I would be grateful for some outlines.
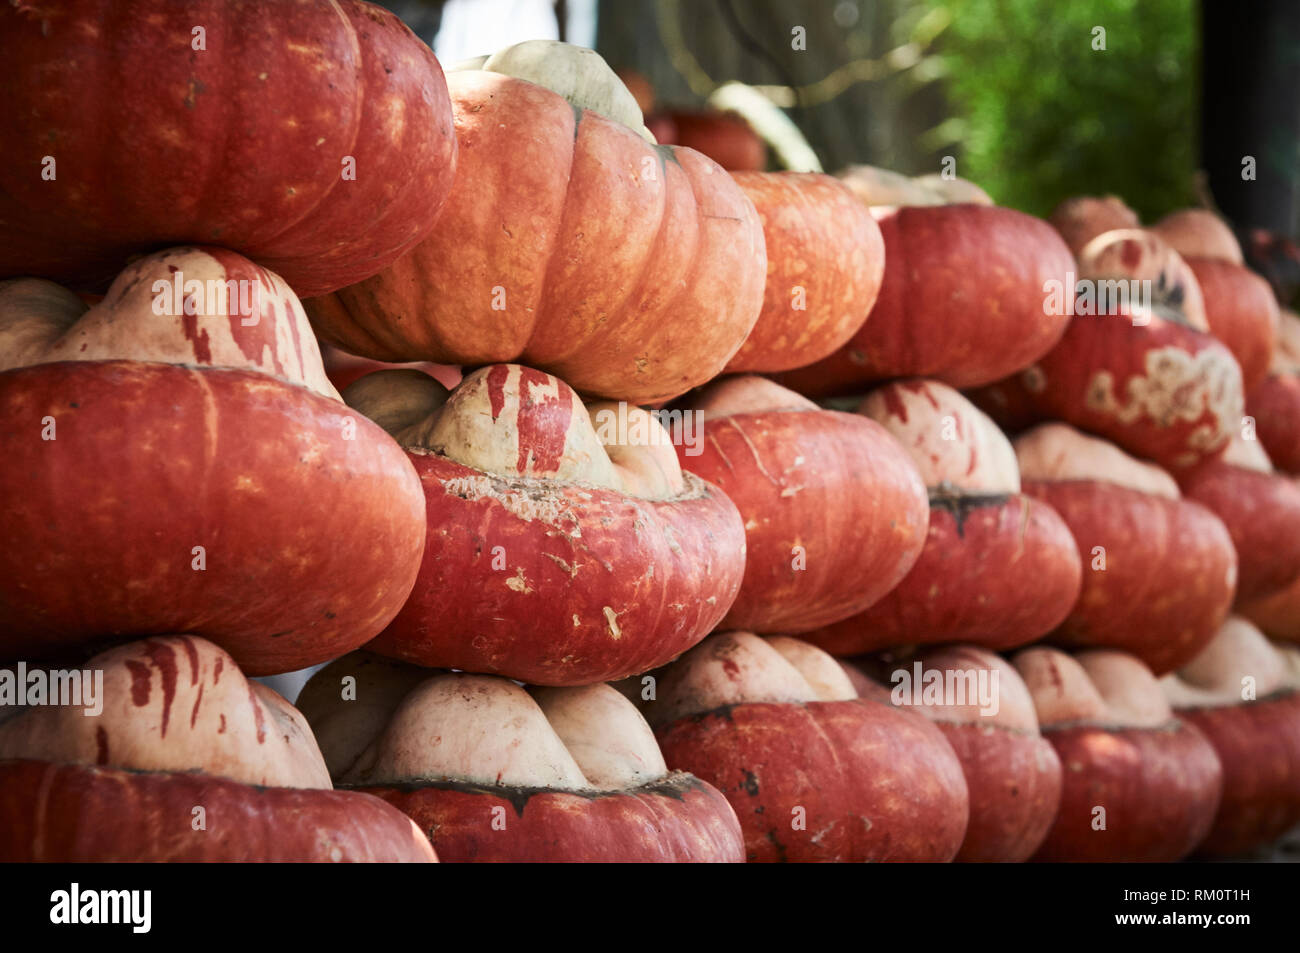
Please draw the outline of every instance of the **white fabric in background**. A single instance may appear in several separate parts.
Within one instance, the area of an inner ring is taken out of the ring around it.
[[[559,39],[559,32],[552,0],[448,0],[442,11],[441,26],[432,46],[440,62],[448,67],[466,59],[491,53],[518,42],[531,39]],[[595,45],[597,0],[568,0],[567,41],[588,48]]]
[[[494,52],[499,49],[527,39],[558,39],[559,34],[553,4],[548,0],[449,0],[443,9],[441,26],[434,43],[434,50],[441,63],[450,66],[469,58]]]

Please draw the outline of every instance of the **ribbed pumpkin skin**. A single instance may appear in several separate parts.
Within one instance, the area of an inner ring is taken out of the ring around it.
[[[1170,470],[1183,469],[1221,454],[1240,425],[1244,401],[1241,370],[1230,350],[1216,338],[1170,319],[1144,314],[1136,320],[1129,314],[1115,313],[1074,317],[1058,344],[1021,377],[1039,411],[1115,443],[1132,455],[1148,459]]]
[[[466,69],[448,75],[460,152],[456,183],[431,235],[385,271],[335,295],[305,303],[321,338],[349,352],[378,360],[478,365],[514,361],[554,374],[584,393],[644,403],[673,397],[716,376],[749,336],[762,308],[766,273],[763,230],[753,204],[724,170],[692,149],[652,145],[626,127],[589,111],[577,111],[561,96],[541,86],[497,73]]]
[[[849,656],[907,644],[966,642],[1000,651],[1030,642],[1047,634],[1065,618],[1080,592],[1080,559],[1068,526],[1051,506],[1023,494],[945,497],[932,493],[928,532],[922,553],[903,580],[866,611],[801,636],[836,656]]]
[[[1223,765],[1224,778],[1223,798],[1212,828],[1197,850],[1201,853],[1216,855],[1236,855],[1267,844],[1300,822],[1300,692],[1287,690],[1257,701],[1217,708],[1190,709],[1179,712],[1180,717],[1196,725],[1213,745]]]
[[[486,787],[451,781],[365,787],[356,789],[379,797],[406,813],[430,836],[443,862],[606,863],[737,863],[745,861],[740,826],[729,803],[714,787],[688,775],[678,773],[629,790],[593,793],[528,788]]]
[[[869,319],[845,345],[824,360],[778,377],[783,385],[812,397],[860,393],[868,382],[911,376],[930,377],[959,388],[981,386],[1023,369],[1056,345],[1067,327],[1068,316],[1045,307],[1047,281],[1064,282],[1074,265],[1069,251],[1047,223],[1012,209],[970,204],[901,208],[878,219],[885,245],[885,271],[878,298]]]
[[[1207,258],[1187,257],[1187,263],[1193,272],[1202,292],[1210,332],[1230,349],[1242,368],[1243,386],[1248,394],[1267,377],[1277,335],[1279,319],[1278,307],[1271,288],[1265,279],[1239,264]]]
[[[155,634],[188,633],[204,636],[228,651],[248,675],[276,674],[323,662],[360,646],[396,615],[414,584],[424,543],[424,501],[418,478],[405,453],[381,429],[340,402],[259,372],[132,361],[45,363],[0,374],[0,498],[7,502],[0,519],[0,658],[41,658]],[[53,420],[55,439],[42,440],[42,420]]]
[[[820,174],[789,172],[735,172],[732,176],[753,202],[762,221],[767,255],[767,276],[762,314],[746,341],[727,366],[727,373],[780,371],[804,366],[829,356],[860,330],[875,304],[884,274],[885,251],[881,232],[869,210],[839,179]]]
[[[236,250],[281,275],[300,296],[323,294],[379,272],[428,232],[451,186],[457,153],[446,83],[436,57],[394,14],[360,0],[68,0],[54,4],[22,0],[0,6],[0,100],[23,106],[0,111],[0,277],[44,276],[84,291],[101,291],[134,253],[185,243],[215,244]]]
[[[1237,602],[1245,602],[1270,596],[1286,589],[1300,577],[1300,483],[1287,476],[1259,471],[1215,459],[1179,475],[1181,488],[1186,497],[1213,511],[1228,529],[1238,556]]]
[[[716,485],[737,505],[745,525],[746,551],[743,584],[721,628],[760,632],[795,633],[833,623],[867,609],[894,587],[914,565],[925,543],[930,511],[925,488],[908,455],[882,426],[860,415],[816,410],[732,414],[708,418],[700,454],[693,456],[683,444],[677,447],[681,467]]]
[[[1200,503],[1185,499],[1174,500],[1091,479],[1054,481],[1023,481],[1024,493],[1053,507],[1067,523],[1076,541],[1083,568],[1081,593],[1050,639],[1053,643],[1073,647],[1115,648],[1135,655],[1160,676],[1188,663],[1212,639],[1229,612],[1236,587],[1238,559],[1230,534],[1221,520]]]
[[[669,768],[687,770],[718,788],[737,810],[749,862],[949,862],[960,849],[969,818],[969,795],[961,765],[939,729],[922,716],[871,700],[855,700],[801,704],[745,703],[678,719],[655,731]]]
[[[1247,395],[1246,412],[1255,421],[1256,433],[1276,468],[1289,473],[1300,474],[1300,376],[1287,373],[1276,373],[1268,376]]]
[[[373,652],[419,665],[506,676],[537,685],[583,685],[620,679],[665,664],[704,638],[723,618],[739,590],[744,569],[744,527],[735,506],[720,490],[690,475],[683,495],[664,501],[638,499],[609,489],[559,481],[509,481],[434,454],[409,453],[426,495],[427,539],[421,566],[410,597],[388,627],[366,646]]]
[[[254,786],[196,773],[148,772],[30,760],[0,761],[0,862],[112,863],[119,862],[435,862],[437,858],[426,839],[405,816],[377,798],[353,792]],[[195,805],[204,807],[204,829],[195,829]]]
[[[1169,863],[1188,856],[1211,830],[1223,787],[1223,769],[1213,747],[1196,727],[1178,719],[1160,728],[1109,728],[1085,725],[1044,728],[1044,735],[1055,748],[1062,764],[1064,782],[1059,813],[1034,860],[1060,862],[1124,862]]]
[[[962,764],[970,794],[970,820],[962,846],[955,859],[959,862],[1019,862],[1027,860],[1044,840],[1056,816],[1061,797],[1062,773],[1060,761],[1050,743],[1040,735],[1018,732],[1000,726],[975,723],[936,722]]]

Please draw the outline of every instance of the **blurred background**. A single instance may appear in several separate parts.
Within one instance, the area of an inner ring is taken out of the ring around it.
[[[1213,205],[1236,224],[1293,236],[1297,226],[1296,175],[1300,152],[1300,2],[1290,0],[736,0],[382,0],[434,47],[445,66],[531,37],[559,38],[596,48],[615,69],[635,71],[652,89],[656,111],[702,106],[729,80],[749,84],[789,115],[828,171],[865,162],[912,174],[940,171],[947,156],[956,173],[982,185],[998,202],[1042,215],[1069,194],[1122,195],[1147,221],[1187,204]]]

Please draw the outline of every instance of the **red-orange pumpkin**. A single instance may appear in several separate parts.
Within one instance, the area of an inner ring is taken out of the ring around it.
[[[250,675],[278,674],[328,660],[365,642],[393,618],[413,587],[423,547],[424,510],[418,477],[402,451],[383,431],[344,405],[325,376],[317,346],[297,298],[278,277],[225,249],[181,248],[147,256],[125,270],[104,300],[90,310],[71,292],[41,280],[0,282],[0,439],[0,500],[0,658],[37,657],[145,635],[186,632],[203,635],[227,650]],[[241,288],[237,302],[215,292]]]
[[[977,647],[956,645],[932,649],[917,655],[862,660],[888,688],[854,663],[840,662],[862,697],[881,697],[935,722],[962,764],[970,795],[970,819],[962,847],[955,859],[959,862],[1019,862],[1028,859],[1042,842],[1056,817],[1062,788],[1062,766],[1052,746],[1041,734],[1030,693],[1014,667],[1002,657]]]
[[[810,396],[861,392],[864,383],[898,377],[925,376],[961,388],[990,383],[1032,363],[1050,349],[1064,333],[1068,316],[1045,305],[1048,282],[1065,283],[1073,265],[1068,249],[1045,222],[1010,209],[974,204],[911,206],[878,213],[886,254],[884,281],[870,320],[841,348],[825,360],[782,376],[782,383]]]
[[[794,173],[737,172],[733,176],[756,207],[763,226],[767,255],[767,279],[762,313],[747,340],[726,367],[727,372],[774,372],[804,366],[827,357],[859,331],[875,304],[883,278],[885,255],[880,229],[871,214],[846,185],[829,175]]]
[[[1278,372],[1271,374],[1247,396],[1246,411],[1255,424],[1257,437],[1276,466],[1280,469],[1293,474],[1300,474],[1300,375],[1288,372]]]
[[[1223,789],[1223,768],[1213,746],[1194,725],[1176,718],[1155,678],[1136,658],[1115,650],[1091,650],[1074,658],[1052,649],[1033,647],[1019,652],[1013,660],[1032,695],[1043,734],[1055,748],[1063,767],[1062,797],[1056,818],[1034,859],[1057,862],[1172,862],[1189,855],[1212,827]]]
[[[584,404],[562,380],[518,365],[493,365],[470,374],[449,397],[433,379],[416,370],[379,371],[354,383],[347,391],[348,402],[387,428],[406,449],[423,485],[428,517],[425,556],[409,599],[388,627],[368,645],[372,651],[419,665],[501,675],[539,685],[571,686],[630,676],[667,662],[700,640],[722,620],[737,595],[744,574],[745,530],[736,506],[716,487],[680,469],[668,432],[646,411],[621,405],[625,427],[618,424],[619,404]]]
[[[1290,477],[1273,472],[1269,461],[1238,451],[1238,447],[1257,448],[1257,444],[1237,441],[1225,458],[1208,461],[1180,475],[1180,485],[1186,496],[1214,512],[1227,527],[1238,555],[1239,569],[1236,599],[1243,603],[1270,596],[1286,589],[1300,577],[1300,483]]]
[[[34,704],[17,709],[0,724],[0,862],[429,862],[437,859],[427,840],[409,819],[374,797],[333,790],[321,752],[302,715],[272,689],[246,679],[228,653],[202,638],[183,636],[150,639],[117,648],[85,661],[82,671],[95,674],[94,694],[77,692],[69,704]]]
[[[1214,824],[1198,849],[1200,853],[1232,857],[1269,843],[1300,822],[1300,668],[1293,667],[1300,654],[1271,645],[1262,633],[1243,619],[1230,617],[1212,642],[1183,669],[1163,680],[1162,687],[1181,718],[1197,726],[1213,746],[1223,766],[1223,795]]]
[[[423,671],[360,652],[335,661],[313,677],[300,696],[303,712],[318,734],[326,766],[340,784],[383,799],[406,813],[433,842],[441,860],[456,862],[739,862],[745,859],[740,824],[726,799],[709,784],[681,772],[670,772],[648,725],[629,699],[607,685],[526,690],[504,678]],[[350,682],[357,687],[356,699],[345,698],[339,687]]]
[[[724,170],[694,150],[653,145],[627,125],[583,108],[546,87],[486,68],[452,71],[448,78],[461,153],[456,184],[432,234],[393,266],[364,282],[306,305],[320,336],[345,350],[373,359],[479,365],[513,360],[555,374],[580,392],[647,403],[675,396],[715,376],[744,342],[760,313],[766,269],[762,228],[752,203]]]
[[[1243,386],[1248,394],[1268,376],[1279,323],[1279,311],[1271,288],[1263,278],[1239,264],[1211,258],[1188,257],[1187,262],[1201,288],[1209,330],[1232,351],[1242,369]]]
[[[993,423],[957,392],[932,380],[897,381],[873,391],[857,410],[884,426],[912,457],[930,493],[930,518],[925,545],[904,579],[864,612],[806,633],[807,640],[835,655],[854,655],[902,645],[964,641],[999,650],[1033,641],[1060,624],[1076,600],[1081,586],[1081,562],[1068,526],[1051,506],[1022,494],[1017,463],[1009,442]],[[1023,583],[1027,577],[1035,579],[1032,588]]]
[[[392,13],[359,0],[262,0],[251,2],[148,0],[37,3],[24,1],[0,7],[0,98],[11,105],[0,116],[0,277],[43,276],[86,290],[102,290],[134,253],[193,241],[233,248],[278,273],[302,296],[323,294],[379,272],[427,233],[450,188],[457,154],[443,71],[430,50]]]
[[[1221,453],[1240,424],[1244,402],[1240,369],[1228,348],[1210,335],[1160,315],[1109,314],[1076,316],[1055,348],[1020,376],[1024,387],[1043,413],[1110,440],[1136,456],[1147,458],[1171,470],[1183,469]]]
[[[1164,674],[1194,656],[1213,635],[1232,604],[1238,573],[1238,561],[1232,537],[1221,520],[1199,503],[1181,498],[1175,481],[1164,471],[1125,455],[1119,448],[1059,423],[1047,423],[1023,434],[1015,443],[1026,494],[1050,505],[1065,520],[1076,542],[1083,569],[1080,596],[1049,639],[1070,647],[1108,647],[1131,653],[1158,674]]]
[[[826,654],[793,638],[717,632],[657,674],[657,697],[641,700],[669,766],[695,775],[720,790],[736,809],[750,862],[951,861],[962,845],[970,814],[970,796],[961,764],[940,730],[923,717],[858,695],[846,673]]]
[[[677,445],[681,467],[717,485],[735,503],[744,521],[746,537],[744,584],[721,626],[757,632],[797,633],[832,623],[867,609],[901,581],[913,567],[925,544],[930,511],[925,486],[907,453],[883,427],[861,415],[826,410],[766,379],[732,376],[693,395],[692,410],[704,418],[699,446]]]
[[[1276,343],[1269,375],[1247,395],[1246,410],[1254,424],[1257,437],[1275,466],[1288,473],[1300,474],[1300,317],[1290,310],[1280,312]]]
[[[717,110],[678,110],[659,113],[651,118],[659,141],[689,147],[707,156],[729,171],[762,171],[766,165],[766,145],[748,124],[738,116]]]

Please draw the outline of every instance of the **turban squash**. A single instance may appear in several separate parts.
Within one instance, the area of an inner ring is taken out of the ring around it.
[[[212,639],[252,675],[283,673],[328,660],[366,642],[396,614],[413,585],[423,546],[424,511],[418,478],[402,451],[382,430],[344,405],[325,375],[319,352],[297,298],[279,277],[224,249],[176,248],[145,257],[125,270],[102,301],[90,309],[74,294],[40,278],[0,283],[0,451],[7,463],[0,476],[0,659],[53,656],[143,636],[187,632]]]
[[[940,730],[926,718],[867,697],[860,698],[849,676],[830,656],[807,643],[784,635],[765,638],[746,632],[716,632],[654,676],[638,696],[670,768],[687,771],[718,788],[736,809],[750,862],[950,862],[961,847],[969,819],[969,793],[960,763]]]
[[[1137,657],[1159,676],[1191,659],[1212,637],[1231,607],[1241,565],[1229,528],[1206,505],[1182,496],[1174,478],[1159,468],[1131,457],[1114,445],[1059,423],[1046,423],[1029,430],[1014,442],[1025,493],[1059,512],[1075,539],[1083,569],[1080,595],[1050,638],[1060,646],[1117,648]]]
[[[751,376],[731,376],[690,395],[690,409],[702,422],[703,438],[697,446],[683,442],[676,446],[681,467],[716,485],[732,499],[744,520],[746,537],[745,576],[740,592],[720,626],[761,633],[809,631],[854,615],[876,603],[908,574],[924,548],[930,514],[925,486],[905,449],[879,424],[863,416],[818,408],[815,404],[767,379]]]
[[[437,859],[426,838],[407,818],[375,797],[333,790],[322,754],[302,714],[269,687],[247,680],[229,655],[207,640],[190,636],[152,638],[114,648],[85,662],[80,671],[101,676],[83,681],[71,704],[34,703],[16,710],[0,724],[0,862],[253,862],[384,861],[431,862]],[[33,671],[9,670],[33,685]]]
[[[625,677],[667,662],[703,638],[726,615],[740,588],[745,566],[745,531],[738,509],[719,488],[681,469],[668,432],[650,412],[609,401],[585,405],[565,382],[529,367],[497,364],[473,372],[451,393],[418,369],[380,371],[357,380],[344,393],[349,404],[384,427],[403,445],[422,483],[427,507],[427,541],[415,588],[397,616],[367,647],[373,652],[422,666],[500,675],[539,685],[572,686]]]
[[[924,547],[902,580],[863,612],[805,633],[805,639],[836,655],[854,655],[908,644],[966,642],[1000,651],[1044,636],[1065,618],[1080,591],[1082,569],[1071,531],[1053,507],[1022,492],[1018,465],[1010,442],[985,415],[954,389],[935,381],[914,379],[893,382],[871,392],[857,409],[893,435],[912,458],[929,492],[930,515]],[[1031,576],[1036,584],[1028,588],[1023,581]]]
[[[1300,821],[1300,669],[1295,649],[1274,645],[1255,627],[1240,617],[1230,617],[1207,647],[1184,668],[1162,680],[1167,698],[1183,719],[1196,725],[1215,748],[1223,767],[1223,795],[1212,827],[1198,849],[1201,854],[1236,856],[1272,842]]]
[[[741,830],[730,804],[714,787],[686,773],[669,771],[649,726],[630,700],[608,685],[526,689],[501,677],[427,671],[360,652],[343,657],[315,674],[298,700],[320,740],[326,765],[341,786],[376,796],[405,812],[429,836],[442,860],[457,862],[737,862],[744,860]]]
[[[1173,862],[1190,854],[1211,830],[1222,795],[1224,771],[1216,750],[1194,723],[1176,717],[1155,677],[1136,657],[1109,649],[1093,649],[1072,657],[1051,648],[1033,647],[1020,651],[1013,660],[1032,696],[1043,733],[1055,748],[1064,770],[1060,807],[1052,827],[1033,859],[1056,862]]]
[[[928,649],[915,655],[884,656],[840,663],[861,694],[867,697],[887,697],[893,705],[908,707],[933,721],[948,741],[961,764],[970,794],[970,817],[962,847],[954,859],[959,862],[1020,862],[1033,855],[1050,830],[1059,806],[1063,770],[1053,747],[1041,734],[1030,693],[1014,667],[1002,657],[979,647],[956,645]]]

